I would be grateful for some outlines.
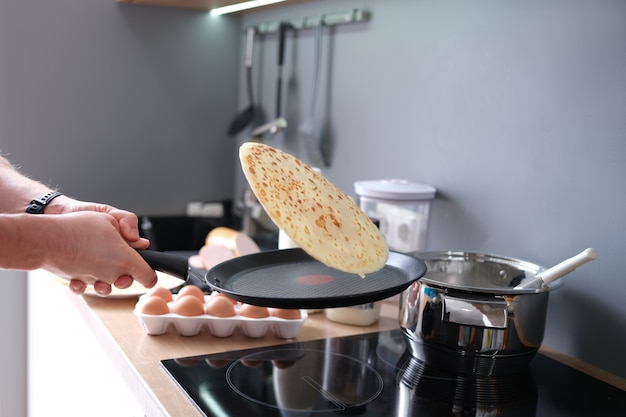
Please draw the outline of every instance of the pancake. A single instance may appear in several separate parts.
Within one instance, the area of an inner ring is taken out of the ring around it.
[[[384,237],[373,222],[361,209],[354,200],[321,174],[297,158],[281,150],[265,144],[254,142],[246,142],[240,148],[239,155],[244,174],[252,190],[270,218],[281,229],[308,254],[325,265],[345,272],[359,274],[360,276],[380,270],[386,263],[389,251]]]

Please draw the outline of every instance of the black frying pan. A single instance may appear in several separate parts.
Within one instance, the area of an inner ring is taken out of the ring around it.
[[[420,260],[412,256],[391,251],[387,263],[381,270],[367,275],[363,278],[355,274],[346,273],[326,266],[314,259],[301,249],[293,249],[266,251],[239,257],[220,263],[208,271],[199,270],[188,265],[187,259],[174,255],[155,251],[145,250],[139,252],[149,265],[156,270],[189,280],[191,276],[205,282],[212,289],[220,292],[235,300],[249,304],[270,307],[298,309],[318,309],[351,306],[378,301],[400,293],[412,283],[423,276],[426,271],[426,265]]]

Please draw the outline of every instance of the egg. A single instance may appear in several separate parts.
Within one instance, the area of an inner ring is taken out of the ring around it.
[[[292,360],[274,360],[273,359],[272,364],[275,368],[282,369],[287,369],[293,366],[298,361]]]
[[[166,288],[158,286],[156,286],[152,288],[145,294],[148,296],[155,296],[159,297],[163,299],[167,302],[169,302],[173,301],[173,297],[171,291]]]
[[[290,309],[270,308],[269,311],[271,316],[288,320],[296,320],[302,318],[302,314],[300,310],[296,309]]]
[[[191,368],[195,366],[201,362],[197,359],[191,358],[180,358],[178,359],[174,359],[174,363],[175,362],[179,365],[184,368]]]
[[[158,296],[146,296],[142,297],[137,307],[137,309],[140,313],[150,315],[161,315],[170,313],[169,307],[166,301],[162,298]]]
[[[258,360],[242,359],[241,362],[243,365],[249,368],[255,368],[261,365],[263,361]]]
[[[209,298],[209,299],[205,307],[205,313],[212,316],[221,317],[231,317],[236,315],[235,309],[233,303],[227,298],[223,296],[213,296]]]
[[[231,362],[228,360],[212,359],[208,358],[204,360],[207,364],[213,368],[222,368],[229,364]]]
[[[240,315],[245,317],[254,318],[265,318],[270,316],[269,311],[267,307],[256,306],[247,304],[243,304],[240,311]]]
[[[178,298],[179,298],[186,295],[191,295],[195,297],[203,304],[205,300],[203,291],[198,286],[192,285],[187,285],[183,287],[178,291]]]
[[[172,312],[179,315],[184,316],[198,316],[204,314],[204,305],[196,296],[192,295],[182,295],[184,296],[179,296],[173,304],[172,308]]]
[[[215,291],[211,293],[210,297],[218,297],[225,298],[230,301],[233,305],[235,305],[239,302],[238,301],[226,296],[222,293]]]

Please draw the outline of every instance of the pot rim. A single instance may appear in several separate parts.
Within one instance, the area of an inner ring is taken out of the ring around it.
[[[559,288],[563,284],[563,280],[558,280],[545,287],[537,288],[514,288],[522,283],[533,280],[537,274],[546,270],[546,268],[537,264],[507,256],[498,255],[482,252],[442,250],[444,251],[418,251],[413,253],[414,256],[423,261],[428,265],[428,261],[456,261],[484,263],[492,263],[506,266],[514,268],[524,273],[525,277],[520,281],[511,286],[493,286],[469,285],[466,283],[456,283],[439,280],[429,276],[429,269],[419,280],[419,281],[435,287],[446,289],[452,289],[467,292],[489,294],[507,295],[530,294],[546,292]]]

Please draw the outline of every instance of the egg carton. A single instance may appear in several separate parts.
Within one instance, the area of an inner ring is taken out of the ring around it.
[[[134,313],[148,335],[161,335],[167,332],[170,326],[174,326],[177,332],[183,336],[196,336],[204,329],[214,336],[223,338],[231,336],[239,326],[246,336],[252,338],[262,338],[271,330],[280,338],[287,339],[297,337],[308,315],[306,310],[301,310],[301,319],[287,319],[271,316],[263,318],[251,318],[239,315],[240,306],[235,306],[236,315],[231,317],[218,317],[205,314],[197,316],[184,316],[172,313],[160,315],[152,315],[141,313],[135,309]]]

